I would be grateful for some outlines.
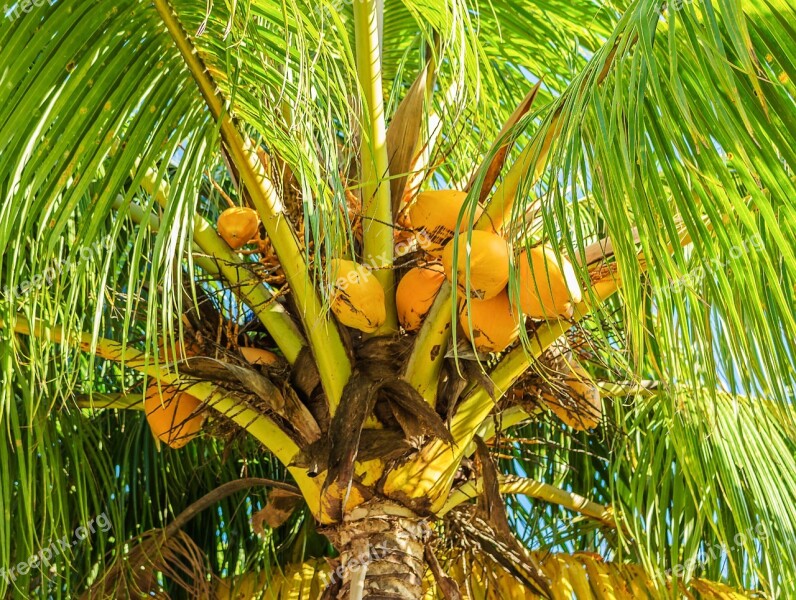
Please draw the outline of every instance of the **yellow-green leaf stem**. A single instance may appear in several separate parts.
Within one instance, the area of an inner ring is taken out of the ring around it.
[[[548,127],[539,130],[532,141],[524,149],[512,165],[504,178],[495,190],[493,195],[483,214],[476,225],[476,229],[502,231],[505,222],[509,220],[520,185],[524,180],[529,189],[537,183],[543,172],[552,144],[553,139],[560,133],[559,120],[559,113],[555,113]]]
[[[566,491],[551,485],[528,478],[512,477],[503,477],[500,481],[500,493],[505,494],[513,494],[524,495],[539,500],[558,505],[596,520],[605,525],[613,528],[617,526],[613,513],[611,509],[574,493]],[[457,506],[476,497],[483,491],[483,480],[477,479],[467,482],[452,492],[439,514],[440,517]]]
[[[127,215],[137,224],[146,226],[151,232],[156,233],[160,228],[160,219],[152,213],[146,214],[143,208],[137,204],[131,203],[124,206],[124,197],[120,196],[113,202],[113,209],[120,210],[123,206]],[[219,279],[223,276],[220,273],[217,263],[213,261],[194,239],[192,246],[193,256],[193,261],[209,274]]]
[[[287,218],[281,200],[251,144],[245,141],[228,115],[216,87],[193,45],[166,0],[155,0],[155,5],[184,60],[214,118],[218,121],[223,142],[228,151],[230,159],[237,169],[242,183],[246,189],[261,219],[284,272],[300,314],[330,407],[330,411],[333,415],[341,400],[343,389],[351,374],[350,362],[335,324],[330,320],[311,278],[306,260],[294,230]]]
[[[414,347],[406,368],[404,379],[412,385],[431,406],[436,406],[438,380],[450,337],[451,318],[450,311],[451,285],[446,280],[440,289],[416,339]]]
[[[75,402],[78,407],[82,409],[98,410],[103,409],[130,410],[145,410],[140,395],[133,395],[121,393],[113,394],[95,393],[91,395],[81,395],[75,398]]]
[[[357,0],[354,4],[354,20],[357,74],[364,99],[362,121],[363,134],[361,145],[361,189],[363,212],[363,263],[374,269],[374,274],[385,289],[387,319],[375,334],[381,335],[397,331],[397,315],[395,304],[393,263],[394,253],[394,233],[392,225],[393,220],[389,179],[389,171],[381,69],[381,55],[378,26],[378,3],[374,0]]]
[[[123,364],[156,379],[164,385],[177,385],[218,412],[231,419],[245,429],[259,441],[288,468],[315,514],[320,504],[320,493],[318,483],[307,475],[306,470],[289,466],[300,450],[295,442],[270,418],[241,405],[239,401],[212,383],[182,376],[167,367],[159,367],[146,359],[145,354],[132,348],[124,348],[117,342],[103,338],[93,339],[90,334],[82,333],[75,339],[65,335],[61,327],[36,321],[32,323],[18,315],[12,327],[16,334],[31,336],[55,343],[78,346],[81,351],[92,353],[102,358]],[[0,321],[0,329],[9,328],[8,324]]]

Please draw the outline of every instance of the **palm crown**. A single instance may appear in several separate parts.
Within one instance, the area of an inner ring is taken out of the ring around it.
[[[147,594],[231,597],[232,589],[333,597],[713,597],[796,594],[793,386],[796,160],[794,9],[781,0],[604,3],[589,1],[425,2],[383,0],[210,3],[191,0],[58,2],[7,7],[0,31],[0,194],[0,352],[3,376],[0,505],[9,525],[0,530],[1,592],[22,597],[123,597]],[[43,561],[42,548],[92,520],[91,534]]]

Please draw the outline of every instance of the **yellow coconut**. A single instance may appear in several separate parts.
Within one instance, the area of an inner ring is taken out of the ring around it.
[[[470,340],[478,352],[502,352],[519,337],[519,324],[518,315],[512,309],[506,289],[494,297],[486,300],[470,299],[469,303],[463,301],[459,315],[459,320],[466,337]],[[472,337],[470,330],[472,326]]]
[[[419,330],[424,319],[430,309],[439,290],[445,279],[444,271],[441,264],[429,264],[424,266],[413,268],[407,272],[401,280],[396,291],[396,301],[398,316],[401,324],[404,329],[411,332]]]
[[[428,253],[438,258],[441,256],[444,247],[453,237],[458,217],[467,196],[466,192],[451,190],[422,191],[417,197],[409,212],[409,218],[416,231],[416,238],[420,247]],[[463,231],[467,228],[469,221],[469,213],[465,212],[459,231]],[[476,220],[481,216],[482,208],[477,206],[475,216]]]
[[[334,287],[331,299],[331,308],[335,315],[342,324],[369,333],[376,331],[386,320],[385,294],[382,285],[370,271],[364,266],[352,261],[340,259],[333,259],[330,265],[330,274]]]
[[[144,406],[147,420],[153,434],[163,442],[173,448],[180,448],[188,443],[201,429],[205,417],[201,414],[196,414],[202,403],[195,397],[187,393],[175,391],[173,387],[154,382],[147,388]]]
[[[559,260],[552,247],[545,245],[533,247],[529,252],[524,252],[520,255],[519,265],[520,304],[524,314],[536,319],[553,319],[572,316],[574,303],[581,302],[582,294],[572,264],[562,255]]]
[[[217,222],[217,228],[219,233],[231,248],[236,250],[242,247],[250,241],[257,235],[260,221],[257,212],[250,208],[244,207],[234,207],[226,210],[221,214]]]
[[[453,270],[453,261],[454,241],[449,242],[445,247],[442,258],[444,270],[449,281],[453,281],[453,273],[457,273],[457,286],[462,293],[466,293],[466,287],[469,282],[471,297],[484,300],[495,297],[506,287],[509,277],[509,253],[506,241],[496,233],[476,230],[469,241],[466,233],[461,234],[458,238],[457,268]],[[469,281],[467,279],[467,267],[469,259]]]
[[[591,381],[585,370],[575,362],[570,368],[564,379],[566,389],[560,394],[556,395],[545,393],[543,399],[545,403],[559,419],[575,430],[580,431],[592,429],[598,425],[602,415],[602,405],[599,390]]]
[[[240,350],[241,354],[246,361],[253,365],[270,366],[276,365],[279,361],[278,356],[274,353],[265,349],[249,347],[241,347]]]

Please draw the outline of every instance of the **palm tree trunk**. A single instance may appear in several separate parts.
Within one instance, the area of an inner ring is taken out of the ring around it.
[[[424,548],[429,532],[426,520],[403,507],[388,501],[377,499],[360,506],[346,516],[345,521],[327,534],[340,553],[340,565],[332,575],[332,583],[339,581],[343,582],[337,598],[341,600],[365,599],[370,600],[415,600],[422,597],[422,581],[425,570]]]

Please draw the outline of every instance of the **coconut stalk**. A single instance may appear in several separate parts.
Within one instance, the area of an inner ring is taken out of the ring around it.
[[[395,305],[393,262],[394,256],[394,241],[393,218],[389,180],[389,165],[382,85],[380,37],[379,33],[380,3],[375,0],[359,0],[354,3],[354,21],[357,74],[364,101],[362,120],[363,132],[360,151],[361,182],[360,187],[363,217],[363,263],[373,269],[373,274],[385,290],[386,310],[386,320],[374,334],[381,335],[397,332],[397,313]]]
[[[436,406],[437,396],[437,384],[444,360],[450,336],[451,326],[451,317],[450,312],[451,286],[447,279],[442,285],[418,334],[404,374],[404,379],[410,383],[432,407]]]
[[[249,141],[245,141],[228,115],[221,98],[216,92],[217,88],[174,12],[166,0],[155,0],[155,6],[182,56],[212,115],[218,121],[222,140],[230,160],[237,170],[242,184],[246,188],[268,234],[296,301],[329,405],[330,412],[334,414],[342,396],[343,389],[351,374],[351,364],[335,324],[331,321],[316,290],[296,234],[285,213],[283,205],[256,152]],[[392,237],[390,237],[390,265],[392,253]],[[386,204],[389,212],[389,197]]]

